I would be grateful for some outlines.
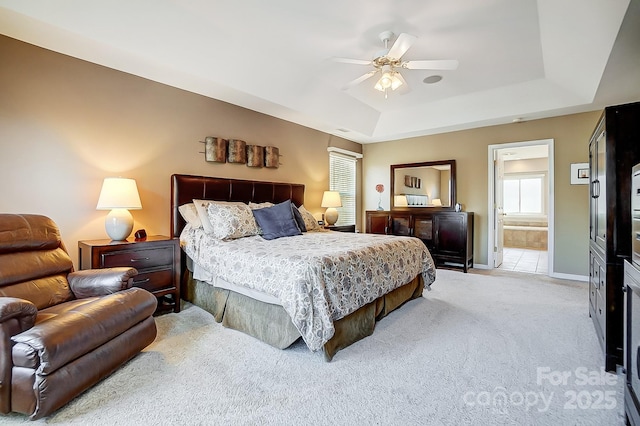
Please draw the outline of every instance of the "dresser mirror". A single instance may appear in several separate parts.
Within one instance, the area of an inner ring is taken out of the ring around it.
[[[390,204],[392,210],[398,210],[422,208],[432,208],[444,210],[453,210],[456,203],[456,169],[455,160],[443,160],[426,162],[391,165],[391,197]]]

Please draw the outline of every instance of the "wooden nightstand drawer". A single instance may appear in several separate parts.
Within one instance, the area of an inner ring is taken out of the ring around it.
[[[162,236],[148,236],[145,240],[134,241],[87,240],[78,242],[79,262],[79,269],[122,267],[132,267],[138,270],[138,274],[133,280],[133,285],[151,292],[158,298],[159,303],[157,313],[164,312],[172,308],[176,312],[180,312],[180,248],[178,239]]]
[[[172,246],[138,250],[114,251],[101,254],[101,266],[105,268],[123,266],[130,266],[140,270],[151,267],[166,266],[172,265],[174,260],[174,251]]]
[[[139,273],[133,280],[133,285],[147,290],[152,293],[167,290],[175,289],[174,280],[174,274],[172,269],[166,269],[157,271]]]

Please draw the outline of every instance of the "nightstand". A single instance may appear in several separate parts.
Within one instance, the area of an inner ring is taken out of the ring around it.
[[[350,225],[336,226],[335,225],[331,226],[328,225],[324,227],[325,229],[342,232],[346,232],[355,233],[355,223],[354,225]]]
[[[173,309],[174,313],[180,311],[180,288],[179,284],[180,264],[180,251],[179,240],[163,236],[148,236],[145,240],[137,241],[130,240],[124,241],[112,241],[107,239],[78,241],[79,263],[79,269],[99,269],[113,267],[129,266],[138,269],[138,275],[134,278],[133,285],[147,290],[158,298],[158,314]]]

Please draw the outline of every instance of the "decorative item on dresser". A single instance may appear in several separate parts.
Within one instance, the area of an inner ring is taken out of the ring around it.
[[[589,149],[590,209],[589,272],[589,314],[592,318],[597,336],[605,356],[605,370],[615,372],[617,364],[623,365],[623,260],[631,258],[631,178],[632,168],[640,159],[640,102],[626,105],[606,107],[590,140]]]
[[[390,211],[366,211],[366,233],[408,236],[413,236],[421,239],[430,251],[437,267],[445,267],[462,268],[465,273],[473,266],[473,222],[474,216],[473,212],[435,211],[428,212]]]
[[[158,298],[158,314],[173,309],[174,313],[180,311],[180,251],[179,240],[163,236],[149,236],[143,241],[129,241],[91,240],[79,241],[78,245],[80,269],[98,269],[121,266],[130,266],[138,269],[138,275],[134,278],[133,285],[149,291]]]

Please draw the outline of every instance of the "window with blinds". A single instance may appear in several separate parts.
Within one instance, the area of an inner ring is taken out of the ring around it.
[[[337,208],[339,215],[336,225],[352,225],[356,223],[356,158],[338,153],[334,152],[330,152],[330,190],[339,192],[341,197],[342,207]]]

